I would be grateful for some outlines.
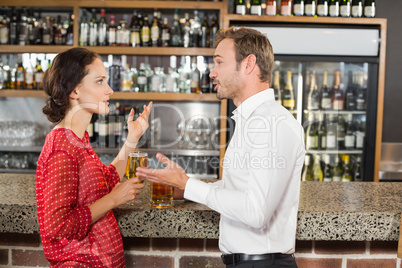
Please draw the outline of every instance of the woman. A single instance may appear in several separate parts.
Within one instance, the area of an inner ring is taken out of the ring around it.
[[[45,91],[49,96],[43,109],[44,113],[50,121],[56,124],[48,135],[37,164],[36,194],[40,232],[45,255],[52,267],[125,267],[122,239],[119,228],[112,209],[129,201],[134,200],[144,186],[143,184],[137,184],[138,178],[119,183],[124,174],[129,150],[134,148],[142,135],[148,127],[148,118],[152,107],[152,103],[144,107],[144,112],[133,122],[134,110],[130,112],[127,123],[129,129],[127,140],[117,156],[109,166],[102,164],[90,145],[86,130],[93,113],[104,114],[109,113],[108,102],[113,90],[108,86],[106,72],[103,63],[95,53],[83,48],[74,48],[57,55],[44,75],[43,86]]]

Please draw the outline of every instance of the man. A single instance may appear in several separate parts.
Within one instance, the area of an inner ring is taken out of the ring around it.
[[[210,74],[219,99],[232,99],[237,108],[233,113],[236,124],[235,130],[224,157],[222,180],[210,184],[194,179],[190,179],[181,167],[161,154],[157,154],[157,159],[167,167],[157,170],[142,168],[137,168],[137,175],[150,181],[166,184],[184,190],[184,198],[206,205],[221,214],[219,247],[223,253],[222,260],[229,267],[297,267],[293,255],[295,248],[295,240],[301,172],[305,153],[303,139],[303,130],[301,126],[288,111],[275,101],[273,90],[269,88],[274,58],[272,48],[266,36],[255,30],[243,27],[239,28],[232,27],[226,30],[222,30],[217,34],[215,44],[216,50],[214,56],[215,67]]]

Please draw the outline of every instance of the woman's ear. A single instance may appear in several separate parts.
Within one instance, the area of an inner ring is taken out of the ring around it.
[[[79,98],[79,90],[77,86],[69,95],[70,98],[76,100]]]

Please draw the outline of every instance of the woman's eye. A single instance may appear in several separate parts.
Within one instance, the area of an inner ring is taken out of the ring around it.
[[[96,82],[101,85],[103,84],[103,79],[99,80]]]

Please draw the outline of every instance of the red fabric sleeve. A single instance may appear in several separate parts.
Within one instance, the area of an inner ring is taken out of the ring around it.
[[[115,186],[115,185],[121,181],[119,174],[118,174],[114,165],[111,164],[107,166],[103,165],[102,167],[103,173],[104,174],[109,186],[109,191],[111,191]]]

